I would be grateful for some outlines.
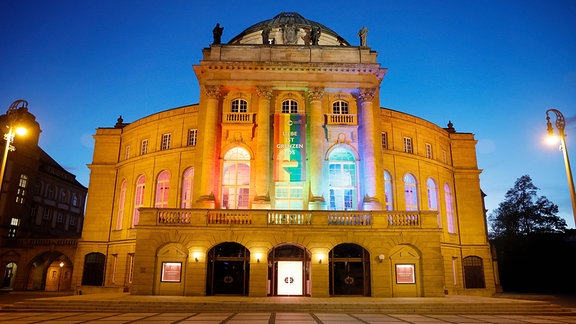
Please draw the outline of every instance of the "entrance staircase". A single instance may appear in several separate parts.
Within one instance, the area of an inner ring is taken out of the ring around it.
[[[467,296],[458,296],[411,298],[336,297],[328,298],[298,297],[239,297],[221,296],[207,297],[163,296],[138,296],[125,293],[106,293],[100,294],[29,299],[18,301],[2,307],[1,311],[75,312],[161,313],[204,312],[269,312],[342,313],[427,314],[557,314],[576,315],[576,309],[571,309],[546,301]]]

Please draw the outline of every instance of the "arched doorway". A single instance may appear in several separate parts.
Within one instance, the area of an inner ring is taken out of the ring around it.
[[[334,296],[343,295],[371,296],[370,267],[370,257],[368,252],[362,247],[355,244],[345,243],[338,245],[331,250],[329,256],[329,264],[330,268],[329,279],[329,283],[330,295]]]
[[[9,262],[5,267],[3,280],[2,287],[3,288],[13,288],[13,283],[16,273],[17,268],[17,264],[13,262]]]
[[[290,244],[285,244],[274,247],[268,257],[268,295],[277,296],[310,296],[310,264],[311,256],[309,251],[302,247]]]
[[[64,274],[63,269],[55,269],[56,268],[60,268],[60,262],[64,262],[62,268],[66,266],[68,274],[68,280],[71,280],[72,268],[72,264],[65,255],[57,251],[49,251],[41,254],[34,258],[26,267],[25,273],[27,273],[26,290],[38,290],[57,291],[57,278],[60,273]],[[55,288],[51,288],[51,283],[48,283],[51,279],[50,275],[55,275],[54,280],[56,284]],[[52,271],[56,270],[56,274],[50,272],[52,268]]]
[[[62,257],[51,262],[48,268],[46,278],[45,291],[66,291],[70,290],[71,286],[72,268],[71,264],[66,258]]]
[[[206,295],[248,295],[250,264],[250,252],[243,245],[233,242],[226,242],[213,247],[208,253],[208,259],[206,289]]]

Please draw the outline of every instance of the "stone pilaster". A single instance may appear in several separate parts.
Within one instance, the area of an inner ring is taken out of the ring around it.
[[[204,88],[207,99],[204,123],[203,128],[204,133],[201,137],[203,141],[202,150],[202,155],[200,187],[200,196],[198,200],[198,207],[203,208],[215,208],[215,200],[214,193],[216,188],[214,187],[217,182],[218,174],[213,170],[218,170],[217,164],[216,147],[216,140],[218,136],[217,132],[218,128],[218,120],[219,106],[222,95],[220,86],[208,85]]]
[[[362,168],[360,183],[364,186],[362,191],[364,195],[363,206],[363,210],[381,210],[382,208],[378,193],[382,191],[383,182],[382,177],[380,164],[381,154],[376,155],[376,152],[381,152],[375,147],[376,130],[373,103],[376,93],[376,88],[360,88],[357,95],[360,105],[359,134],[361,142],[360,151],[360,156]]]
[[[310,145],[307,150],[308,160],[310,164],[310,174],[309,176],[310,186],[309,209],[322,209],[324,202],[322,181],[323,177],[323,165],[324,157],[323,146],[324,138],[323,125],[322,100],[324,96],[324,88],[315,87],[308,90],[308,98],[310,102]]]
[[[255,171],[258,176],[258,180],[255,185],[255,195],[252,204],[253,209],[271,209],[269,189],[271,179],[270,176],[270,167],[271,163],[270,150],[270,105],[272,97],[272,91],[271,87],[257,87],[258,102],[257,123],[256,150],[255,165]]]

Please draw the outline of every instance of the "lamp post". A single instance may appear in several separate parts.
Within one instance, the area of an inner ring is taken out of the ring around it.
[[[546,111],[547,126],[548,136],[555,136],[552,124],[550,121],[549,113],[554,113],[556,116],[556,120],[555,125],[558,132],[558,137],[560,140],[560,147],[563,153],[568,182],[572,205],[572,210],[574,215],[575,225],[576,223],[576,195],[574,187],[574,183],[569,160],[568,151],[566,143],[564,129],[565,131],[566,122],[561,112],[555,109],[550,109]]]
[[[14,125],[13,115],[15,111],[21,108],[27,108],[28,102],[24,100],[17,100],[11,104],[6,114],[8,132],[4,134],[4,138],[6,142],[5,145],[2,162],[0,169],[0,190],[2,186],[4,181],[4,175],[9,151],[13,151],[16,149],[12,145],[15,135],[24,135],[26,132],[26,128]]]
[[[60,284],[62,271],[64,264],[64,262],[60,262],[59,265],[60,268],[58,276],[57,290],[59,293],[60,289]]]

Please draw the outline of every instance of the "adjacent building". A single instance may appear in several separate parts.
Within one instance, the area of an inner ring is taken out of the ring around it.
[[[380,106],[380,85],[387,72],[377,61],[377,53],[366,45],[365,33],[360,32],[360,46],[353,46],[330,28],[291,12],[283,12],[271,19],[257,23],[222,45],[219,25],[214,30],[214,43],[203,51],[203,59],[193,68],[200,85],[200,103],[158,112],[127,124],[120,118],[115,126],[97,128],[84,227],[74,263],[73,284],[86,292],[102,286],[142,295],[353,296],[395,297],[423,297],[449,294],[492,295],[497,284],[486,228],[474,135],[456,131],[450,123],[444,128],[417,117]]]
[[[3,279],[1,287],[5,289],[54,291],[71,289],[72,263],[78,239],[81,234],[87,188],[78,182],[73,174],[66,170],[38,146],[41,130],[35,116],[28,111],[28,102],[19,99],[11,105],[6,114],[0,116],[0,125],[4,135],[3,175],[0,188],[0,266],[3,272]],[[15,130],[19,127],[26,129],[25,135],[17,135]]]

